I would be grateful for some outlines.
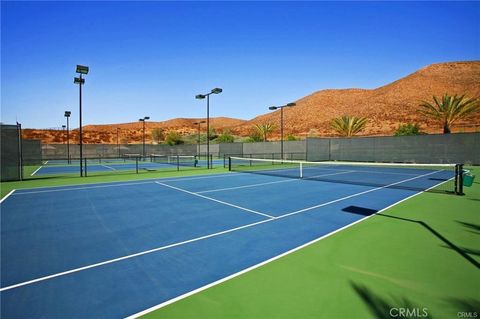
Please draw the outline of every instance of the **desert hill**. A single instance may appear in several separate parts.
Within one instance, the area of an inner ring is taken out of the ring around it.
[[[442,133],[441,126],[422,117],[417,111],[420,100],[431,101],[433,95],[440,96],[444,94],[466,94],[470,97],[480,97],[480,61],[470,61],[468,62],[453,62],[432,64],[387,85],[374,89],[332,89],[322,90],[297,100],[295,107],[284,109],[285,123],[285,134],[292,134],[303,137],[308,136],[331,136],[335,134],[330,127],[331,119],[344,115],[364,116],[368,118],[368,124],[362,135],[391,135],[399,125],[409,122],[418,123],[423,131],[430,133]],[[84,143],[116,143],[116,127],[121,129],[121,140],[131,143],[139,143],[142,139],[142,122],[84,126]],[[227,129],[238,135],[247,136],[252,130],[253,124],[274,123],[279,127],[280,119],[280,111],[275,111],[254,118],[248,121],[224,117],[211,118],[211,126],[220,131]],[[192,123],[203,119],[178,118],[160,122],[146,122],[147,142],[151,142],[151,129],[158,127],[162,128],[167,132],[173,130],[185,135],[197,133],[197,126]],[[57,130],[45,130],[25,129],[24,138],[42,139],[44,143],[59,143],[63,141],[62,132]],[[453,127],[453,132],[480,130],[480,113],[467,121],[457,123]],[[77,139],[78,133],[75,129],[72,133],[72,141]],[[279,138],[279,130],[272,135],[273,139]]]
[[[367,128],[362,135],[391,135],[400,124],[409,122],[418,123],[424,131],[431,133],[441,133],[441,127],[422,117],[417,112],[419,101],[423,100],[433,102],[432,95],[440,96],[446,93],[451,95],[458,94],[466,94],[471,97],[480,97],[480,60],[471,62],[457,62],[433,64],[392,83],[372,90],[358,89],[324,90],[316,92],[297,101],[295,108],[284,108],[285,132],[297,135],[313,134],[326,135],[335,135],[330,128],[331,119],[344,115],[364,116],[368,118]],[[264,123],[280,123],[280,110],[270,113],[259,116],[234,128],[233,131],[239,134],[247,134],[253,124]],[[469,121],[456,123],[457,130],[469,131],[480,128],[480,114],[478,114]],[[311,132],[312,128],[317,132]]]

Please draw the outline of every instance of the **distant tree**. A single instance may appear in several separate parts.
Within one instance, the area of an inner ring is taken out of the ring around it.
[[[424,134],[420,131],[418,124],[408,123],[406,124],[400,125],[396,130],[394,134],[396,136],[408,136]]]
[[[155,140],[159,145],[165,138],[165,130],[161,128],[154,128],[152,131],[152,139]]]
[[[333,119],[331,126],[339,135],[349,137],[354,135],[364,130],[367,122],[367,119],[363,117],[347,116],[343,116],[338,118]]]
[[[289,134],[286,138],[287,141],[295,141],[299,140],[299,138],[291,134]]]
[[[247,143],[261,142],[262,141],[262,137],[260,133],[256,130],[252,130],[252,131],[249,135],[245,140],[246,144]]]
[[[171,131],[166,135],[165,140],[165,142],[169,145],[176,145],[183,144],[184,142],[182,137],[181,134],[175,131]]]
[[[451,126],[455,121],[466,118],[479,111],[480,111],[480,104],[478,98],[466,98],[465,95],[459,96],[455,95],[451,96],[445,93],[440,101],[436,96],[433,96],[434,104],[424,101],[421,102],[418,112],[425,116],[441,123],[443,127],[443,133],[447,134],[451,133]]]
[[[218,135],[215,128],[214,127],[210,127],[209,130],[209,139],[212,140],[216,139],[218,136]]]
[[[235,139],[233,135],[231,134],[229,130],[226,130],[216,138],[216,141],[220,143],[233,143]]]
[[[120,143],[123,144],[128,144],[128,138],[124,137],[123,137],[121,138],[120,139]]]
[[[274,131],[275,127],[275,125],[271,123],[264,123],[262,124],[255,124],[254,127],[262,137],[263,139],[263,141],[267,142],[268,140],[268,135]]]

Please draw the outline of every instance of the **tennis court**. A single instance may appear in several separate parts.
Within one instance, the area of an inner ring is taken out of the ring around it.
[[[293,179],[290,172],[299,170],[291,167],[261,170],[260,174],[250,174],[254,171],[205,176],[24,190],[15,191],[2,202],[2,276],[1,281],[2,317],[28,318],[35,317],[67,317],[71,318],[132,316],[259,264],[319,238],[335,233],[390,206],[437,185],[446,185],[454,176],[451,170],[427,168],[418,169],[378,168],[333,165],[326,167],[317,167],[312,175]],[[331,180],[332,176],[342,176],[342,180]],[[369,181],[360,184],[357,180]]]
[[[148,157],[143,161],[140,157],[137,162],[135,159],[115,158],[102,158],[86,159],[84,162],[84,170],[86,162],[86,171],[91,173],[104,172],[120,172],[140,170],[141,171],[149,171],[166,170],[180,168],[207,167],[207,161],[203,159],[198,159],[194,156],[179,156],[179,161],[177,161],[177,156],[169,156],[159,159],[152,157]],[[78,173],[80,163],[78,159],[69,160],[65,159],[45,160],[31,175],[32,176],[70,174]],[[213,160],[212,165],[218,166],[223,165],[223,160]]]

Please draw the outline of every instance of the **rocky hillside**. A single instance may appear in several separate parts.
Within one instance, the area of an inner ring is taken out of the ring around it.
[[[421,116],[417,111],[419,102],[423,100],[433,102],[432,95],[440,96],[446,93],[451,95],[458,94],[466,94],[471,97],[480,97],[480,61],[473,62],[457,62],[433,64],[392,83],[372,90],[360,89],[325,90],[316,92],[297,101],[297,107],[284,109],[285,125],[285,132],[303,136],[307,134],[333,135],[330,125],[333,118],[344,115],[364,116],[368,118],[367,128],[363,135],[391,135],[400,124],[409,122],[418,123],[424,131],[431,133],[441,133],[441,126],[435,124]],[[234,128],[235,132],[239,134],[248,134],[253,124],[270,122],[275,123],[280,123],[280,110],[259,116]],[[456,123],[454,131],[465,131],[480,130],[480,113],[467,121]]]
[[[362,135],[391,135],[399,125],[409,122],[418,123],[423,131],[430,133],[442,133],[441,126],[421,116],[417,111],[420,100],[431,101],[433,95],[440,96],[444,94],[466,94],[470,97],[480,97],[480,60],[469,62],[454,62],[433,64],[394,82],[375,89],[346,89],[322,90],[295,101],[297,106],[285,110],[285,134],[292,134],[303,137],[308,136],[331,136],[335,134],[329,126],[333,118],[344,115],[351,115],[368,117],[368,125]],[[88,125],[84,127],[84,143],[116,143],[116,129],[120,127],[120,140],[131,143],[142,142],[142,126],[140,122],[100,125]],[[279,127],[280,119],[280,111],[275,111],[254,118],[248,121],[223,117],[211,118],[211,126],[220,131],[227,128],[237,135],[246,136],[252,131],[253,124],[274,123]],[[169,131],[177,131],[184,135],[197,133],[197,126],[192,123],[203,119],[177,118],[161,122],[146,122],[147,142],[151,141],[151,129],[159,127]],[[46,143],[59,143],[63,141],[62,131],[26,129],[23,137],[41,139]],[[480,131],[480,114],[478,114],[466,121],[456,123],[453,128],[453,132]],[[273,139],[279,138],[279,130],[273,134]],[[78,132],[73,131],[72,141],[77,138]]]

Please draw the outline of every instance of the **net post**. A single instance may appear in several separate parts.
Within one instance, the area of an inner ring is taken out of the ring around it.
[[[303,165],[301,162],[299,166],[300,172],[300,178],[303,178]]]
[[[231,171],[232,169],[232,158],[230,157],[228,157],[228,170]]]
[[[176,157],[177,171],[179,171],[180,167],[179,155],[177,153]]]
[[[454,180],[454,193],[457,194],[458,194],[458,169],[459,171],[458,166],[458,164],[455,165]]]
[[[456,167],[456,174],[455,178],[457,183],[456,184],[456,194],[459,195],[464,195],[463,188],[463,164],[457,164]]]
[[[135,160],[136,158],[136,174],[138,174],[138,167],[139,169],[138,164],[139,159],[136,155]]]
[[[87,177],[87,158],[84,158],[84,176]]]

